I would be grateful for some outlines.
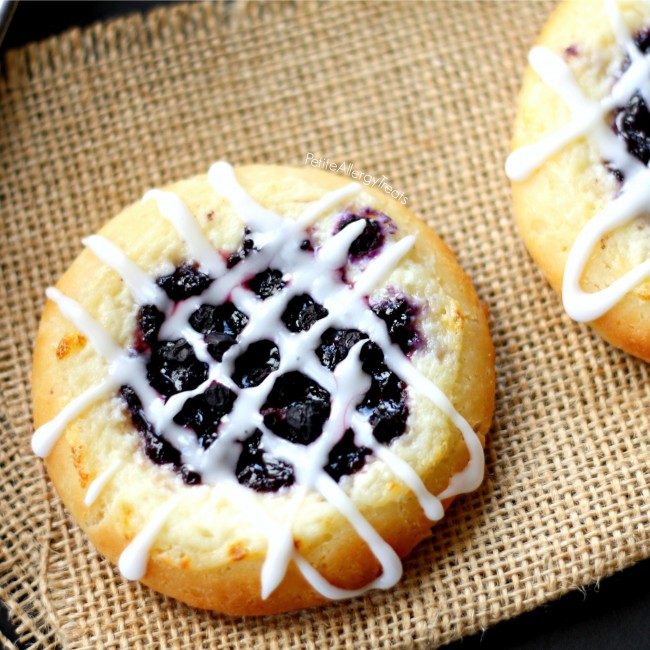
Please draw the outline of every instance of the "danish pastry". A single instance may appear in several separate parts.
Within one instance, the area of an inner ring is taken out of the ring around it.
[[[268,614],[306,607],[396,584],[402,572],[400,559],[428,535],[453,496],[478,488],[483,476],[483,443],[493,415],[494,355],[485,315],[471,284],[444,243],[402,205],[385,194],[319,170],[252,165],[235,169],[220,161],[207,173],[149,193],[83,242],[86,247],[48,296],[36,342],[33,371],[34,452],[43,458],[60,497],[100,552],[118,565],[123,575],[194,606],[235,614]]]
[[[590,323],[607,341],[645,360],[650,360],[650,201],[650,111],[650,2],[635,0],[573,0],[558,6],[529,56],[530,66],[524,78],[514,132],[514,151],[507,160],[506,171],[513,181],[514,210],[521,233],[530,253],[557,292],[561,294],[565,311],[575,320]]]

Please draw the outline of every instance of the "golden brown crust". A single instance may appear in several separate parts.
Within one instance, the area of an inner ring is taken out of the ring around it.
[[[293,562],[280,586],[266,601],[260,598],[260,575],[267,540],[254,521],[247,520],[223,492],[207,487],[185,486],[174,473],[153,465],[139,450],[138,438],[115,397],[110,397],[90,407],[68,426],[46,461],[49,473],[62,500],[102,554],[114,562],[159,505],[177,491],[183,495],[183,516],[175,514],[157,537],[142,583],[192,605],[234,614],[267,614],[317,605],[327,600],[308,585]],[[416,247],[389,279],[409,294],[434,305],[424,322],[425,333],[438,336],[438,352],[416,353],[413,362],[439,385],[483,441],[491,422],[494,397],[494,353],[484,313],[471,284],[444,243],[404,207],[381,192],[365,189],[361,201],[389,214],[401,231],[417,233]],[[105,364],[52,303],[47,301],[37,339],[33,367],[34,420],[37,427],[55,417],[73,397],[105,376]],[[331,584],[350,589],[361,587],[380,574],[380,564],[337,510],[311,494],[297,516],[293,532],[298,550]],[[361,512],[402,557],[430,533],[431,525],[413,494],[377,462],[342,483]],[[441,493],[453,474],[465,467],[468,455],[460,434],[436,409],[415,400],[406,433],[390,447],[414,466],[432,493]],[[127,345],[134,330],[136,308],[116,273],[104,266],[86,249],[56,285],[62,292],[80,302],[122,345]],[[259,203],[292,217],[327,191],[346,185],[349,180],[317,170],[248,165],[235,171],[241,184]],[[161,274],[162,259],[178,263],[184,256],[183,245],[149,202],[131,205],[100,231],[153,276]],[[230,206],[211,192],[204,175],[174,184],[170,189],[181,195],[217,248],[234,250],[243,228]],[[109,464],[114,457],[125,462],[91,507],[83,505],[87,487]],[[278,495],[268,498],[253,494],[273,516],[280,517],[290,497]]]
[[[556,292],[561,295],[564,270],[570,249],[585,224],[615,196],[618,190],[614,176],[607,171],[598,149],[591,140],[583,138],[567,146],[524,181],[513,183],[512,190],[515,216],[526,247]],[[609,92],[615,75],[622,67],[624,54],[616,42],[602,0],[572,0],[560,4],[539,36],[538,44],[562,56],[569,47],[574,54],[565,57],[586,96],[600,99]],[[581,281],[582,289],[591,292],[606,288],[650,254],[650,233],[644,216],[634,222],[611,233],[593,252]],[[646,280],[629,293],[610,311],[589,324],[607,341],[640,358],[650,362],[650,281]],[[514,131],[513,149],[539,141],[571,120],[569,110],[555,92],[549,88],[529,66],[525,74]],[[647,3],[624,0],[617,3],[632,34],[650,23],[650,7]]]

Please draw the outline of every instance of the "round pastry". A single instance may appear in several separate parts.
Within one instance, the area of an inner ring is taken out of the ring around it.
[[[637,0],[572,0],[557,7],[529,56],[530,66],[525,75],[514,132],[514,150],[505,167],[513,183],[514,210],[526,247],[563,300],[565,311],[576,321],[588,322],[609,342],[643,359],[650,360],[650,175],[650,115],[647,104],[650,98],[650,3]]]
[[[194,606],[235,614],[265,614],[312,606],[374,588],[393,586],[401,576],[401,558],[425,537],[453,496],[477,488],[483,478],[483,443],[493,414],[494,356],[485,316],[471,285],[444,243],[402,205],[383,193],[316,169],[214,164],[208,173],[150,192],[85,241],[86,248],[49,294],[35,347],[33,378],[35,432],[32,447],[42,458],[62,500],[102,554],[117,563],[123,575]]]

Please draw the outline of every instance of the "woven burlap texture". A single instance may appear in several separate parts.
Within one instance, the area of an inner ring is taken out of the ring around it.
[[[398,3],[195,5],[168,7],[58,37],[8,54],[0,89],[0,196],[3,256],[0,289],[0,389],[2,393],[0,448],[0,592],[24,643],[43,648],[328,648],[434,647],[512,617],[650,555],[648,502],[650,378],[647,365],[616,350],[568,319],[517,237],[503,166],[525,54],[552,7],[548,2]],[[308,612],[244,620],[197,611],[122,579],[116,569],[99,557],[61,505],[31,448],[30,359],[45,287],[53,283],[80,250],[80,240],[150,188],[206,170],[215,159],[302,165],[309,153],[380,177],[384,176],[448,242],[487,305],[497,354],[497,408],[487,450],[487,478],[478,493],[457,500],[446,518],[405,563],[405,576],[396,588]]]

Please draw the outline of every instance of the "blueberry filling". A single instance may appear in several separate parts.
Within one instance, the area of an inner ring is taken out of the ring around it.
[[[289,464],[272,456],[260,448],[262,431],[256,430],[254,434],[244,441],[242,445],[243,448],[238,460],[235,472],[239,483],[260,492],[274,492],[284,487],[288,487],[294,483],[294,474],[293,467]]]
[[[622,109],[618,109],[615,120],[615,131],[624,139],[628,152],[646,165],[650,160],[650,113],[644,99],[637,92]]]
[[[580,52],[578,45],[574,44],[571,45],[565,48],[564,52],[564,56],[567,58],[573,58],[578,56]]]
[[[330,394],[315,381],[298,371],[292,371],[278,377],[261,410],[264,420],[264,424],[275,434],[293,443],[305,445],[309,444],[318,438],[322,432],[322,428],[330,413]]]
[[[132,349],[145,360],[149,383],[165,400],[182,391],[194,390],[208,379],[209,367],[186,339],[159,340],[166,315],[154,305],[144,305],[138,311]],[[270,432],[294,444],[309,445],[321,435],[331,410],[330,394],[324,387],[299,370],[292,370],[275,377],[258,414]],[[405,431],[408,414],[406,386],[386,365],[382,351],[375,343],[367,342],[361,350],[362,369],[370,378],[370,388],[357,409],[368,417],[376,440],[387,443]],[[218,441],[223,423],[235,407],[238,391],[214,380],[201,392],[188,398],[174,417],[174,423],[193,433],[201,446],[206,450]],[[239,483],[261,492],[273,492],[295,483],[294,469],[290,463],[275,457],[264,448],[262,432],[256,428],[253,434],[234,442],[237,456],[235,475]],[[203,303],[189,316],[189,325],[203,337],[208,354],[218,362],[223,361],[224,354],[238,343],[250,317],[228,299],[219,305]],[[119,391],[135,429],[139,432],[146,455],[155,463],[173,468],[187,484],[201,484],[201,475],[184,463],[180,452],[147,420],[141,401],[133,388],[125,384]],[[262,339],[246,344],[229,363],[231,380],[241,390],[257,387],[280,368],[280,349],[273,340]],[[406,353],[412,352],[421,340],[415,323],[419,309],[404,296],[396,295],[371,305],[372,311],[386,323],[391,340]],[[366,220],[366,227],[350,248],[350,257],[371,255],[383,245],[386,232],[394,232],[394,223],[387,217],[369,208],[356,213],[345,213],[339,222],[339,228],[358,219]],[[331,450],[323,469],[336,481],[362,469],[372,451],[356,444],[353,430],[349,428]],[[197,265],[182,263],[171,274],[158,278],[156,282],[174,303],[202,294],[215,279],[200,272]],[[315,354],[323,366],[331,371],[346,358],[353,346],[369,337],[358,329],[330,327],[321,335]],[[306,332],[330,313],[309,294],[303,293],[290,298],[280,318],[290,333]],[[285,289],[284,272],[277,268],[266,268],[243,283],[263,301]],[[247,231],[238,250],[227,258],[227,266],[231,268],[258,251]],[[316,254],[310,240],[306,238],[299,247],[307,254]]]
[[[612,128],[616,134],[623,138],[628,152],[647,166],[650,161],[650,112],[640,92],[636,92],[624,106],[615,109],[611,120]],[[646,29],[636,33],[635,42],[638,48],[645,54],[650,50],[650,29]],[[608,169],[613,173],[620,183],[625,179],[622,171],[607,165]],[[630,66],[630,60],[627,56],[623,65],[622,73]]]
[[[605,160],[604,164],[607,171],[616,179],[617,183],[621,184],[625,181],[625,176],[623,172]]]
[[[336,329],[330,328],[325,331],[321,337],[321,343],[315,352],[323,365],[331,371],[342,361],[346,358],[351,348],[360,341],[367,338],[367,335],[355,329]]]
[[[150,360],[147,366],[147,377],[151,385],[164,396],[168,397],[182,391],[192,390],[197,387],[207,379],[208,371],[208,365],[198,360],[195,355],[192,347],[184,338],[173,341],[164,341],[153,344]]]
[[[365,464],[367,456],[372,453],[371,450],[365,447],[358,447],[354,442],[354,433],[352,429],[348,429],[340,440],[332,449],[328,457],[328,462],[324,469],[334,480],[339,481],[342,476],[352,474],[360,470]]]
[[[328,311],[321,305],[315,302],[312,297],[307,294],[302,294],[291,298],[281,318],[287,329],[295,333],[308,330],[312,327],[314,323],[328,315]]]
[[[228,256],[226,261],[226,265],[228,269],[232,268],[252,253],[257,250],[253,241],[249,236],[251,232],[247,227],[244,232],[244,237],[239,249]]]
[[[404,433],[408,416],[408,407],[406,401],[406,384],[393,372],[385,364],[383,351],[375,343],[369,342],[362,348],[360,356],[363,371],[371,377],[371,386],[363,400],[357,408],[360,412],[368,417],[373,429],[373,435],[380,442],[385,444]]]
[[[391,341],[399,346],[404,354],[408,354],[414,351],[419,345],[421,338],[416,326],[416,321],[419,311],[418,307],[408,300],[404,296],[398,295],[370,305],[373,312],[386,323]]]
[[[145,416],[141,402],[134,390],[129,385],[121,386],[119,393],[127,408],[134,426],[141,436],[146,454],[154,463],[162,465],[170,465],[179,473],[186,484],[198,484],[201,480],[199,475],[181,462],[180,452],[162,437],[157,435]]]
[[[357,410],[368,416],[376,440],[385,443],[400,435],[405,431],[408,414],[408,407],[406,401],[406,384],[385,365],[383,351],[375,344],[370,342],[363,346],[360,356],[363,371],[371,377],[371,386]],[[357,330],[341,330],[329,329],[321,336],[321,345],[316,352],[322,364],[331,370],[346,357],[352,347],[367,336]],[[304,400],[300,394],[296,399],[297,390],[290,398],[284,394],[274,402],[272,406],[279,402],[283,408],[288,403],[298,408],[297,414],[291,413],[290,418],[301,416],[304,408],[308,417],[314,407],[314,400],[322,399],[321,414],[326,407],[329,411],[327,391],[316,385],[323,393],[312,392],[308,400]],[[299,373],[289,373],[297,377],[290,377],[284,390],[286,394],[292,393],[295,386],[301,386],[303,382],[313,382]],[[265,424],[276,433],[294,442],[299,442],[288,435],[284,435],[270,426],[265,417]],[[282,407],[278,415],[279,425],[274,419],[274,426],[282,427]],[[309,402],[307,408],[303,405],[305,401]],[[345,449],[350,447],[350,438]],[[368,452],[361,455],[364,459]],[[331,455],[330,462],[334,462]],[[361,461],[359,467],[364,466]]]
[[[635,34],[634,40],[636,45],[642,53],[647,54],[650,49],[650,27],[646,27]]]
[[[236,308],[232,302],[227,302],[217,306],[205,304],[201,305],[192,315],[189,320],[191,327],[202,334],[219,333],[223,333],[236,338],[248,323],[248,316]]]
[[[283,275],[282,271],[275,269],[266,269],[253,277],[247,284],[248,288],[252,290],[258,297],[264,300],[282,290],[286,285],[283,279]]]
[[[255,387],[262,383],[270,373],[278,369],[280,362],[280,355],[278,347],[272,341],[264,340],[260,340],[249,345],[247,349],[237,358],[234,365],[233,380],[240,388],[244,388]]]
[[[183,262],[172,274],[158,278],[156,282],[165,292],[170,299],[177,302],[202,293],[213,281],[209,276],[200,272],[197,267]]]
[[[138,310],[137,320],[137,324],[134,347],[139,352],[144,352],[150,349],[154,344],[158,337],[158,333],[165,319],[164,314],[157,309],[154,305],[144,305]]]
[[[353,241],[349,249],[349,253],[353,261],[368,256],[372,257],[380,250],[385,241],[385,236],[386,232],[391,233],[395,232],[396,228],[394,222],[386,215],[370,208],[366,208],[358,212],[346,212],[340,219],[334,231],[339,232],[348,225],[359,220],[365,221],[365,227],[361,234]]]
[[[221,361],[226,351],[236,343],[237,337],[248,323],[248,316],[239,310],[230,301],[218,306],[205,304],[200,306],[192,315],[189,320],[191,327],[205,336],[208,353],[217,361]]]
[[[231,411],[236,398],[235,394],[228,388],[216,382],[212,382],[208,388],[203,393],[190,398],[185,403],[180,411],[174,418],[175,423],[189,427],[194,430],[201,445],[206,449],[218,438],[218,427],[221,419]]]

